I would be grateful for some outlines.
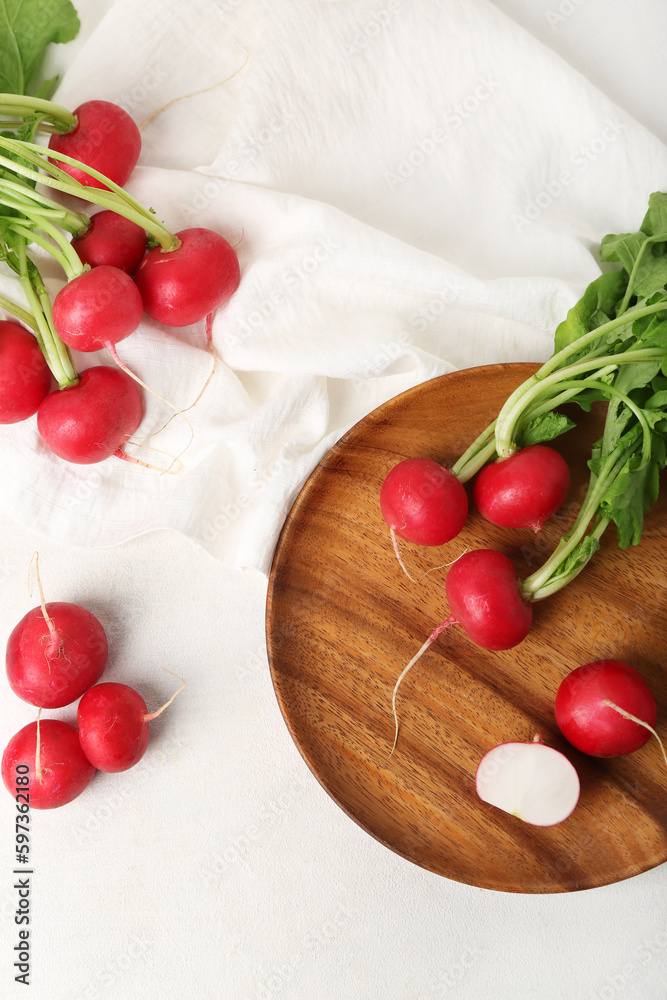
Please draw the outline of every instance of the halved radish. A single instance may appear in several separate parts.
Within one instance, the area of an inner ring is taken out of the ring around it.
[[[476,774],[476,791],[482,800],[532,825],[547,827],[561,823],[571,815],[579,801],[580,783],[576,769],[562,753],[540,742],[537,736],[533,742],[509,742],[498,745],[487,752],[479,763]]]

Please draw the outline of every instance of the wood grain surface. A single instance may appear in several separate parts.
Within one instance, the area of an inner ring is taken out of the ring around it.
[[[270,576],[266,621],[269,659],[275,691],[288,729],[313,773],[340,807],[372,836],[408,860],[442,876],[493,890],[540,893],[579,890],[608,884],[641,873],[667,860],[667,772],[655,739],[629,757],[601,760],[578,754],[559,734],[552,711],[558,682],[575,666],[605,657],[625,658],[645,676],[658,702],[658,732],[667,738],[665,499],[663,495],[648,516],[640,546],[619,551],[613,526],[606,531],[600,550],[579,577],[562,592],[535,605],[533,630],[519,646],[503,652],[482,651],[458,628],[447,629],[407,676],[396,699],[401,727],[395,754],[389,759],[394,732],[390,697],[398,675],[434,627],[449,615],[443,587],[447,569],[438,569],[414,585],[398,567],[377,500],[384,475],[402,458],[423,455],[451,465],[496,414],[511,391],[535,370],[536,364],[504,364],[464,370],[425,383],[384,404],[349,431],[321,461],[301,491],[280,534]],[[533,739],[536,733],[568,756],[579,772],[582,790],[578,807],[567,821],[552,828],[536,828],[481,801],[475,793],[475,772],[482,755],[497,742]],[[425,549],[402,542],[403,556],[415,577],[456,557],[466,548],[495,547],[508,554],[523,577],[543,562],[576,515],[587,479],[586,458],[603,425],[603,404],[584,415],[576,406],[568,410],[579,425],[553,443],[569,461],[573,484],[563,509],[541,532],[503,530],[486,523],[473,507],[462,534],[446,546]]]

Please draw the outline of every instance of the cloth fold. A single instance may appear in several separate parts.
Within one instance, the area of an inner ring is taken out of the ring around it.
[[[661,143],[540,42],[485,0],[400,0],[192,1],[116,0],[77,51],[54,99],[72,108],[95,97],[122,103],[139,124],[165,106],[142,130],[142,156],[127,189],[175,231],[195,225],[215,229],[236,246],[243,276],[238,290],[212,319],[217,369],[198,400],[212,367],[203,324],[171,331],[147,319],[118,349],[124,362],[184,416],[144,391],[145,416],[130,452],[164,469],[179,456],[167,475],[112,458],[97,466],[71,466],[49,454],[37,435],[36,419],[0,428],[0,509],[16,520],[69,545],[108,546],[161,527],[183,532],[228,565],[267,571],[280,528],[299,487],[328,448],[363,415],[403,390],[454,369],[504,361],[543,360],[552,350],[554,328],[600,269],[596,249],[603,234],[637,229],[651,192],[666,187],[667,153]],[[24,301],[11,276],[1,275],[0,293]],[[74,356],[79,368],[112,361],[101,354]],[[45,263],[53,290],[63,279]]]

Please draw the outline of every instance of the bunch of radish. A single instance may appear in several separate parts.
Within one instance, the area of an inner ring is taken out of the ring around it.
[[[613,520],[621,549],[640,541],[644,515],[657,497],[659,475],[667,462],[667,352],[664,331],[667,320],[667,290],[661,254],[667,249],[667,194],[655,193],[639,233],[604,237],[601,258],[622,264],[594,281],[556,330],[554,355],[508,397],[496,418],[448,470],[430,456],[408,457],[398,462],[381,483],[379,502],[399,563],[407,573],[397,540],[433,547],[453,541],[465,523],[469,505],[465,484],[473,479],[472,500],[483,517],[500,528],[538,530],[561,508],[570,488],[570,470],[558,450],[544,443],[576,425],[558,409],[565,403],[577,403],[585,410],[598,400],[608,403],[604,431],[590,452],[588,488],[574,522],[542,566],[521,580],[508,556],[487,548],[468,551],[453,561],[446,577],[445,593],[451,612],[432,632],[399,676],[391,696],[395,725],[393,753],[398,739],[397,691],[406,674],[447,628],[459,626],[475,644],[489,650],[508,650],[522,642],[532,627],[532,604],[553,595],[576,578],[596,552],[602,535]],[[566,738],[584,752],[610,756],[631,752],[648,740],[656,720],[654,698],[632,667],[607,660],[572,675],[558,695],[556,719]],[[476,784],[481,797],[500,805],[509,798],[509,812],[524,815],[507,790],[524,791],[529,774],[564,793],[550,823],[565,819],[579,796],[569,760],[538,742],[502,745],[481,763]],[[607,693],[597,701],[578,679],[587,670]],[[624,696],[619,698],[621,672],[625,680]],[[606,726],[610,732],[608,745],[601,738]],[[499,755],[507,761],[499,768]]]
[[[6,672],[10,687],[18,697],[39,709],[37,720],[26,725],[11,738],[3,753],[1,767],[3,782],[11,794],[16,794],[16,766],[27,766],[29,803],[33,808],[44,809],[59,807],[73,800],[86,788],[96,771],[115,772],[127,770],[139,762],[146,751],[149,739],[149,723],[170,704],[185,684],[158,710],[149,712],[142,696],[133,688],[125,684],[112,682],[98,683],[107,664],[108,646],[106,632],[97,617],[81,606],[66,602],[45,602],[40,583],[41,603],[26,614],[10,633],[6,651]],[[57,719],[41,719],[41,711],[69,706],[78,700],[77,725]]]
[[[71,112],[51,101],[6,93],[0,96],[0,123],[18,134],[0,133],[0,259],[17,275],[29,306],[27,310],[0,295],[0,306],[21,322],[0,323],[0,422],[16,422],[37,414],[38,431],[46,446],[59,457],[73,463],[95,463],[113,455],[129,459],[123,448],[142,420],[143,404],[138,385],[149,388],[120,361],[116,345],[136,331],[145,313],[163,326],[182,327],[206,320],[210,351],[210,316],[233,295],[241,280],[237,253],[222,235],[200,226],[173,233],[124,189],[142,151],[140,129],[123,109],[108,101],[87,101]],[[64,284],[51,301],[33,258],[27,252],[31,245],[49,253],[62,268]],[[78,374],[69,349],[85,353],[106,349],[117,367],[96,366]],[[75,209],[82,200],[99,210],[89,216]],[[39,131],[50,133],[48,150],[34,141]],[[59,192],[60,202],[39,192],[36,185]]]

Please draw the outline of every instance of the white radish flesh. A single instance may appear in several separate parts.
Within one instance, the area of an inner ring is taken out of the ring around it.
[[[539,742],[529,742],[510,742],[501,744],[488,751],[480,762],[476,775],[476,791],[482,800],[532,825],[547,827],[555,825],[567,819],[576,807],[581,792],[578,775],[574,767],[562,753]]]

